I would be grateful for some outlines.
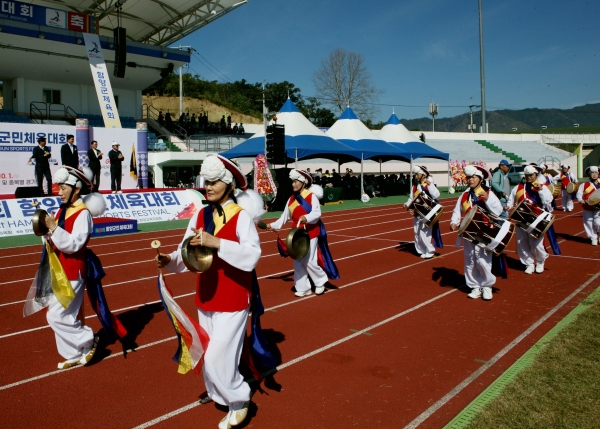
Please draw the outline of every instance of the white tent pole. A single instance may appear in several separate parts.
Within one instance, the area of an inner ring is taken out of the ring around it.
[[[380,158],[379,162],[380,166],[380,177],[382,173],[382,162]]]
[[[447,184],[448,182],[447,187],[449,191],[450,185],[451,176],[450,163],[448,159],[447,164],[447,171],[448,173]]]
[[[360,195],[360,199],[362,202],[362,197],[364,193],[364,186],[363,167],[363,159],[364,153],[361,152],[361,178]]]
[[[297,147],[295,150],[295,169],[298,169],[298,160]]]

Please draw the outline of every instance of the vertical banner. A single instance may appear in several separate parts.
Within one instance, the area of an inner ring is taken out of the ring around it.
[[[76,129],[75,140],[77,147],[79,155],[79,165],[82,167],[89,167],[89,161],[87,153],[90,148],[89,129],[89,123],[88,119],[76,119]]]
[[[140,188],[148,188],[148,137],[147,123],[141,122],[136,122],[137,138],[137,154],[138,160],[137,164],[138,172],[138,184]]]
[[[106,128],[122,128],[119,117],[116,104],[114,97],[102,51],[98,34],[83,33],[84,40],[99,103]]]

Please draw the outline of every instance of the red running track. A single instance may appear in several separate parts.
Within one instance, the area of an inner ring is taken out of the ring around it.
[[[273,233],[261,232],[263,255],[257,269],[266,309],[261,324],[280,363],[279,370],[254,396],[250,419],[239,427],[396,428],[405,426],[442,427],[595,288],[598,282],[588,282],[596,274],[600,251],[585,238],[580,210],[572,213],[554,212],[563,255],[549,257],[544,274],[525,275],[514,251],[514,241],[509,246],[510,279],[498,279],[492,301],[470,300],[464,287],[462,249],[454,247],[456,235],[447,229],[454,200],[443,200],[446,211],[441,220],[445,248],[432,260],[419,259],[412,251],[412,218],[400,205],[325,213],[323,217],[328,229],[331,250],[343,278],[333,283],[340,289],[301,299],[293,297],[292,261],[278,257]],[[40,245],[0,250],[0,399],[3,404],[3,427],[32,427],[125,428],[144,427],[214,428],[225,413],[212,402],[200,405],[198,399],[205,391],[201,375],[177,375],[175,363],[170,360],[176,348],[174,333],[158,301],[151,240],[159,238],[168,252],[180,242],[181,230],[92,239],[91,245],[106,267],[105,290],[110,306],[132,334],[122,342],[108,343],[105,336],[93,364],[66,371],[55,370],[60,359],[43,313],[22,319],[23,301],[38,264]],[[194,275],[166,275],[167,281],[183,308],[194,315]],[[99,331],[98,319],[88,315],[86,323]]]

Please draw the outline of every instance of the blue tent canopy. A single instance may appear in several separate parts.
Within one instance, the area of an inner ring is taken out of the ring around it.
[[[403,150],[411,156],[413,160],[420,158],[432,158],[444,160],[449,161],[449,153],[442,152],[435,149],[423,143],[413,142],[407,143],[390,143],[390,144]]]

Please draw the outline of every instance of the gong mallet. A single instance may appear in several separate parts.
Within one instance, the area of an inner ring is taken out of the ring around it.
[[[159,260],[163,259],[160,253],[161,242],[158,240],[153,240],[151,243],[151,247],[154,249],[156,249]],[[160,271],[160,268],[159,269]]]

